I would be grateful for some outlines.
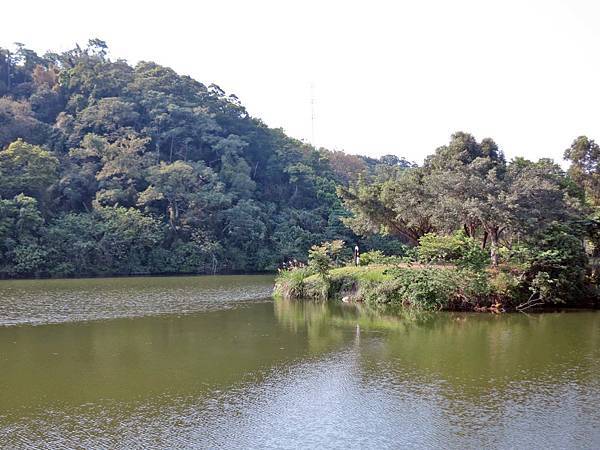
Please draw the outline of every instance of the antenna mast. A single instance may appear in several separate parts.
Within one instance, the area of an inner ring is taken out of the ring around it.
[[[311,144],[316,147],[315,140],[315,107],[314,82],[311,82],[310,86],[310,90],[311,116]]]

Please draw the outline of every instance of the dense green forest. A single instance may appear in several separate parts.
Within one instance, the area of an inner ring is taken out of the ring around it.
[[[87,47],[40,55],[18,43],[15,50],[0,49],[0,276],[65,276],[164,273],[202,273],[273,270],[285,260],[304,257],[311,245],[326,240],[339,239],[389,251],[398,250],[398,240],[381,236],[358,238],[340,219],[348,215],[336,193],[336,187],[346,185],[360,173],[376,175],[389,169],[410,166],[406,161],[389,155],[378,160],[318,149],[292,138],[250,116],[234,95],[228,95],[216,85],[208,86],[152,62],[141,62],[133,67],[123,60],[110,60],[105,42],[91,39]]]

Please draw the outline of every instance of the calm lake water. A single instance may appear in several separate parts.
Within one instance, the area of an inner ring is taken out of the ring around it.
[[[410,447],[451,448],[600,448],[600,312],[489,315],[444,313],[396,316],[376,314],[347,305],[270,301],[272,276],[225,276],[219,277],[151,278],[0,282],[0,448],[324,448],[387,448]]]

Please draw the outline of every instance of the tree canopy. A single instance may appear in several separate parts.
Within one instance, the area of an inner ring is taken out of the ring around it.
[[[368,245],[394,245],[392,238],[359,237],[339,220],[347,214],[336,194],[336,186],[345,184],[362,174],[402,164],[403,160],[391,156],[378,160],[319,149],[284,134],[249,115],[237,97],[226,93],[216,85],[207,85],[150,61],[132,66],[123,60],[111,60],[106,42],[93,38],[85,47],[78,46],[65,52],[40,55],[20,44],[14,51],[0,48],[0,190],[2,238],[0,249],[0,276],[44,276],[273,270],[286,260],[303,257],[313,245],[325,239],[342,239]]]
[[[342,241],[389,254],[406,252],[407,247],[420,245],[431,234],[453,236],[457,229],[487,252],[494,267],[510,254],[524,256],[523,245],[541,257],[527,260],[530,267],[558,278],[558,261],[581,261],[573,243],[585,243],[595,256],[600,250],[600,149],[594,141],[582,135],[564,153],[571,165],[567,173],[551,160],[506,159],[500,147],[489,137],[480,141],[466,132],[457,132],[418,166],[397,155],[385,155],[378,159],[315,148],[265,125],[260,119],[250,116],[237,97],[214,85],[207,85],[150,61],[132,66],[122,59],[112,60],[105,42],[95,39],[65,52],[40,55],[20,44],[15,51],[0,50],[0,276],[56,276],[273,270],[286,261],[305,258],[311,247],[324,241]],[[566,253],[549,257],[553,245],[561,246]]]

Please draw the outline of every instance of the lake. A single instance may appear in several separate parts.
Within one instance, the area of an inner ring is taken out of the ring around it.
[[[320,448],[393,448],[404,447],[453,448],[600,448],[600,312],[588,311],[505,315],[445,313],[384,315],[351,305],[272,301],[272,276],[217,276],[213,277],[129,278],[76,280],[0,281],[0,448]]]

